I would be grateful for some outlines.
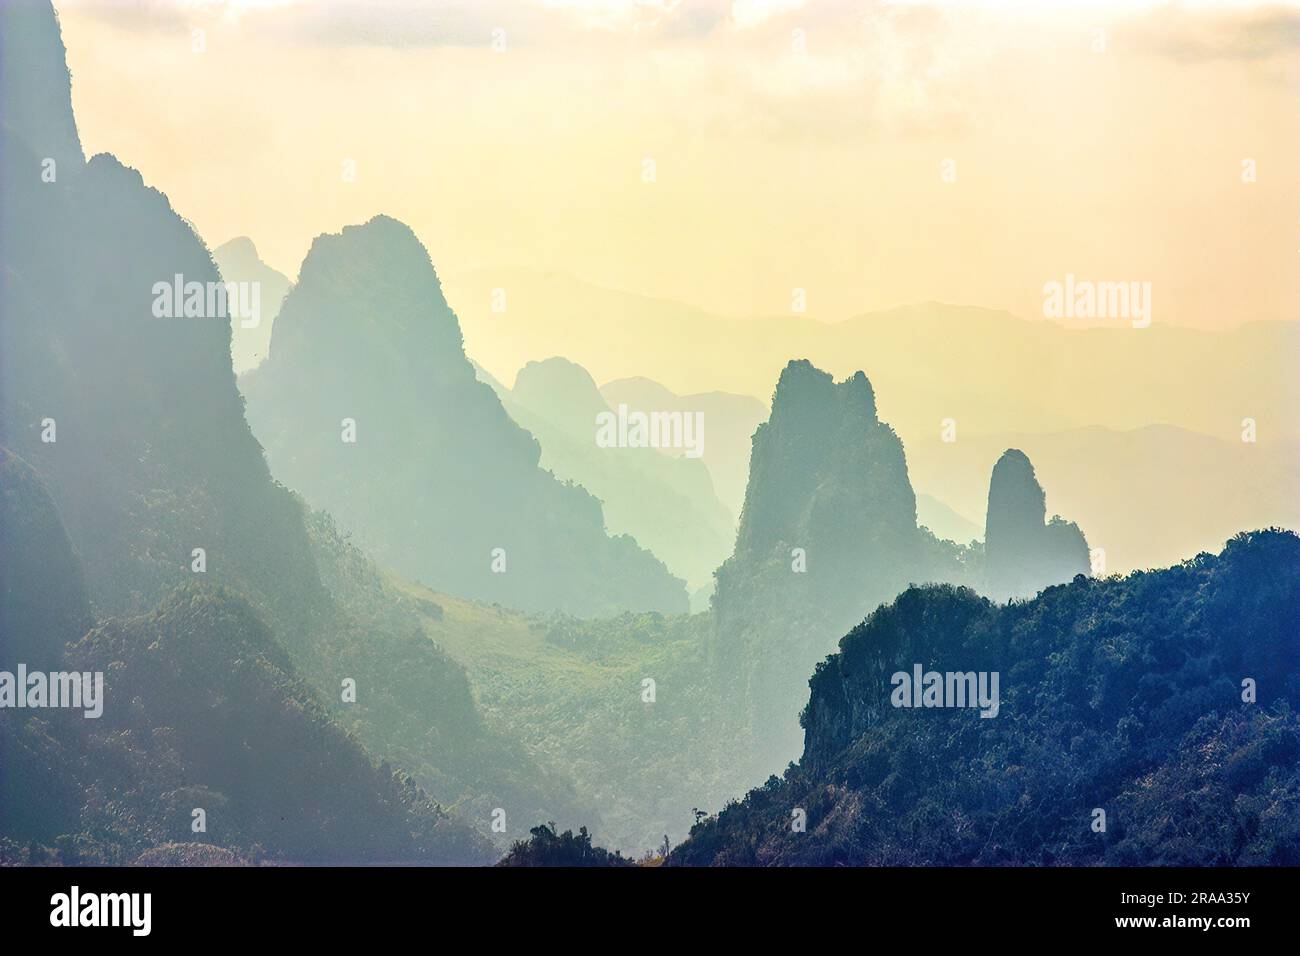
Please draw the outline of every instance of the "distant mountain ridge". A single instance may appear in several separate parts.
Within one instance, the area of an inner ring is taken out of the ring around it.
[[[630,535],[694,588],[706,584],[734,543],[734,520],[715,493],[708,466],[701,460],[673,454],[673,449],[602,447],[598,442],[600,417],[616,414],[583,368],[560,357],[527,364],[518,374],[512,390],[498,384],[493,387],[511,417],[537,438],[541,448],[541,465],[563,479],[576,482],[600,500],[610,532]],[[708,415],[702,413],[701,446],[706,452],[715,438]],[[674,411],[663,406],[636,406],[633,411]]]
[[[1076,574],[1087,575],[1090,569],[1089,547],[1077,525],[1057,517],[1047,522],[1045,495],[1028,458],[1019,449],[1007,449],[995,464],[990,478],[985,528],[983,593],[997,600],[1032,597],[1045,586],[1072,579]]]
[[[928,528],[937,537],[963,544],[982,539],[984,527],[966,518],[944,502],[930,495],[917,491],[918,524]]]
[[[1032,460],[1039,479],[1050,491],[1049,510],[1067,513],[1087,529],[1090,545],[1102,550],[1107,574],[1172,565],[1200,551],[1217,551],[1242,528],[1276,526],[1300,531],[1300,500],[1293,491],[1300,486],[1300,441],[1243,441],[1240,430],[1218,439],[1170,425],[1152,425],[1127,431],[1091,427],[1051,433],[1010,432],[988,436],[967,435],[959,429],[956,442],[944,443],[936,432],[932,439],[908,442],[909,469],[918,493],[930,492],[965,518],[981,524],[988,500],[980,482],[1004,450],[1010,447],[1022,449]]]
[[[716,390],[762,397],[791,356],[802,356],[840,378],[870,366],[884,416],[909,443],[938,434],[944,419],[956,419],[959,437],[1012,432],[1050,432],[1090,425],[1129,430],[1157,421],[1228,439],[1237,437],[1242,417],[1257,417],[1262,441],[1300,438],[1300,423],[1280,410],[1300,406],[1300,382],[1278,363],[1259,363],[1256,357],[1300,352],[1300,322],[1247,321],[1219,332],[1162,324],[1158,316],[1150,328],[1072,328],[1066,323],[1024,319],[996,310],[929,302],[825,323],[797,314],[733,319],[674,302],[606,289],[564,275],[519,269],[481,270],[448,279],[448,296],[460,313],[469,351],[495,374],[518,368],[528,361],[559,353],[586,367],[599,382],[643,375],[682,395]],[[491,309],[493,288],[507,291],[509,308],[499,313]],[[741,347],[747,361],[734,361]]]
[[[679,395],[645,377],[634,377],[607,382],[601,389],[601,393],[612,408],[624,403],[631,409],[690,412],[700,412],[706,424],[706,440],[701,459],[709,469],[717,495],[732,514],[738,517],[743,507],[752,435],[757,426],[766,418],[769,409],[753,396],[714,392]]]
[[[247,237],[236,237],[213,250],[213,258],[225,282],[256,284],[257,290],[256,302],[259,312],[254,316],[232,318],[232,341],[231,350],[233,368],[237,376],[253,368],[264,360],[269,350],[273,324],[283,300],[291,284],[287,277],[262,262],[252,241]]]

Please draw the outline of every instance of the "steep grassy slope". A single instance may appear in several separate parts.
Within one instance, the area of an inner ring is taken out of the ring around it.
[[[655,614],[628,615],[592,622],[559,615],[527,616],[499,607],[466,602],[391,577],[386,582],[424,611],[424,628],[439,647],[465,667],[484,718],[512,738],[525,740],[538,763],[572,780],[589,809],[584,820],[597,842],[636,856],[687,834],[693,806],[716,807],[762,774],[748,756],[755,748],[735,710],[724,706],[704,663],[704,639],[711,622],[708,615],[666,617]],[[645,679],[653,680],[654,701],[647,701]]]

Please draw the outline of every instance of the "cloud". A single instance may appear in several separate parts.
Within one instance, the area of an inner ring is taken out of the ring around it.
[[[1277,6],[1255,9],[1192,9],[1169,7],[1153,11],[1136,21],[1135,44],[1158,54],[1182,61],[1235,60],[1262,61],[1293,54],[1300,45],[1300,9]]]
[[[1123,23],[1133,46],[1182,60],[1265,59],[1288,54],[1300,43],[1300,5],[1296,2],[1187,2],[1175,4],[1143,0],[1080,3],[1076,0],[749,0],[129,0],[58,0],[56,7],[83,10],[125,29],[172,31],[226,25],[308,43],[396,47],[490,46],[496,30],[505,30],[509,45],[523,45],[591,38],[591,34],[627,34],[666,42],[709,38],[724,34],[761,36],[777,29],[787,32],[795,26],[808,31],[854,30],[865,22],[894,22],[903,15],[922,20],[1005,18],[1042,24],[1086,17],[1101,23]]]
[[[457,47],[490,46],[497,31],[505,30],[508,45],[529,45],[550,40],[571,39],[594,33],[656,34],[669,38],[706,35],[728,20],[732,0],[131,0],[58,0],[58,8],[81,10],[124,29],[175,32],[196,27],[235,26],[280,38],[325,45],[383,46],[396,48],[452,46]],[[761,0],[781,4],[784,0]]]
[[[468,47],[490,45],[497,31],[503,31],[507,46],[536,41],[557,26],[557,15],[538,3],[502,0],[334,0],[309,6],[298,12],[292,22],[282,25],[301,41],[343,45],[367,45],[397,47],[447,46]]]

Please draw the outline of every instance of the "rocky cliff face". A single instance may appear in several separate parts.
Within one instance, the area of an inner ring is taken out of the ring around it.
[[[1017,449],[1008,449],[995,464],[990,481],[986,525],[984,592],[998,600],[1030,597],[1047,585],[1071,579],[1076,574],[1087,574],[1089,570],[1089,548],[1078,526],[1056,516],[1045,524],[1045,496],[1028,458]]]
[[[540,467],[536,439],[510,420],[491,387],[478,381],[464,353],[457,318],[446,303],[429,257],[410,229],[388,217],[317,238],[303,264],[298,282],[285,300],[274,327],[269,358],[244,381],[249,416],[277,476],[317,506],[325,508],[385,564],[444,591],[530,610],[557,609],[583,614],[636,610],[684,611],[685,586],[631,539],[606,535],[600,503],[578,486],[564,484]]]
[[[1063,582],[1088,569],[1088,549],[1078,528],[1057,518],[1045,524],[1044,495],[1025,456],[1010,450],[993,472],[987,547],[956,545],[918,527],[916,503],[902,443],[889,425],[879,420],[872,385],[861,371],[841,384],[806,361],[793,361],[783,370],[773,398],[771,416],[754,434],[749,483],[735,551],[716,574],[713,669],[723,693],[743,703],[755,728],[756,746],[781,763],[797,754],[801,739],[794,717],[807,701],[806,678],[845,632],[910,585],[942,582],[975,587],[997,598],[1032,594],[1045,585]]]
[[[748,489],[734,555],[719,569],[713,607],[716,615],[715,670],[752,708],[756,737],[773,742],[774,753],[792,755],[799,735],[794,717],[804,700],[805,679],[819,659],[833,649],[836,637],[882,601],[890,599],[911,581],[927,579],[930,572],[923,566],[924,538],[917,530],[915,497],[909,481],[901,442],[888,425],[878,420],[873,389],[862,372],[839,384],[806,361],[795,361],[782,372],[773,398],[771,416],[754,434]]]
[[[737,542],[738,555],[764,554],[779,544],[805,542],[830,551],[831,558],[862,554],[865,532],[872,532],[866,546],[878,550],[898,544],[906,552],[916,527],[915,497],[908,481],[901,440],[877,416],[873,388],[862,371],[840,384],[806,361],[790,362],[780,376],[773,399],[771,416],[754,434],[749,484]]]

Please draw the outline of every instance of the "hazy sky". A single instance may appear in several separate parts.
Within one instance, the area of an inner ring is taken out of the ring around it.
[[[1256,318],[1294,318],[1300,287],[1300,141],[1295,103],[1300,7],[1262,4],[802,2],[798,0],[548,0],[424,2],[228,2],[57,0],[73,79],[73,100],[86,152],[111,151],[163,191],[212,246],[246,233],[269,263],[293,277],[313,236],[385,212],[411,224],[443,274],[514,265],[561,271],[601,285],[666,297],[732,315],[789,313],[794,288],[805,289],[809,316],[828,319],[925,299],[1003,308],[1041,317],[1044,283],[1054,280],[1150,281],[1155,320],[1214,327]],[[1242,182],[1245,160],[1254,160],[1257,182]],[[204,30],[205,51],[193,52],[195,28]],[[348,159],[356,161],[355,182],[342,175]]]

